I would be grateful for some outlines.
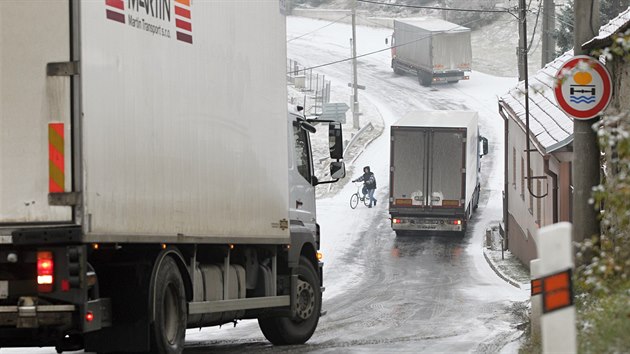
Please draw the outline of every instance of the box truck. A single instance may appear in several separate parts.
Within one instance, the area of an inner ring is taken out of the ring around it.
[[[323,286],[319,227],[316,220],[314,187],[343,177],[340,124],[330,124],[331,181],[320,181],[314,176],[309,135],[315,128],[297,114],[288,112],[285,72],[286,28],[283,1],[97,0],[0,1],[0,306],[0,347],[55,346],[58,351],[83,349],[98,352],[182,352],[187,328],[217,325],[256,318],[264,335],[274,344],[304,343],[312,336],[320,317]]]
[[[434,231],[438,232],[447,231],[464,233],[468,222],[479,201],[480,187],[479,169],[481,156],[487,154],[488,142],[486,138],[479,136],[477,112],[465,111],[426,111],[409,113],[391,126],[390,185],[389,209],[392,229],[398,234],[414,232]]]
[[[471,72],[472,54],[470,29],[453,23],[438,19],[409,18],[409,19],[394,19],[394,31],[392,36],[391,67],[396,74],[410,73],[417,76],[420,84],[427,87],[433,83],[456,82],[469,79],[467,72]]]

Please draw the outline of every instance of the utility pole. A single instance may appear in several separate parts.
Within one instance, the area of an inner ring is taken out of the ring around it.
[[[353,129],[360,129],[359,118],[358,86],[357,79],[357,62],[356,55],[357,57],[356,48],[356,0],[352,0],[352,56],[353,78],[353,92],[352,103],[353,125]]]
[[[581,242],[594,236],[598,239],[600,234],[599,214],[589,202],[592,197],[592,188],[600,183],[600,152],[597,140],[597,135],[592,126],[599,117],[589,120],[582,120],[574,119],[574,131],[572,172],[574,189],[573,206],[574,241]],[[599,0],[580,0],[574,2],[575,19],[574,34],[574,55],[589,55],[582,48],[582,44],[593,38],[599,28]],[[586,255],[584,261],[590,262],[590,256]]]
[[[518,25],[519,37],[519,45],[517,48],[517,54],[518,76],[518,80],[522,82],[525,78],[524,71],[524,55],[527,49],[526,46],[526,41],[523,39],[526,38],[525,28],[523,25],[526,19],[526,6],[524,1],[519,1],[519,21]]]
[[[553,32],[555,28],[555,7],[554,0],[544,0],[543,5],[542,13],[543,17],[542,28],[542,44],[541,67],[543,67],[548,63],[555,59],[555,40],[553,36]]]

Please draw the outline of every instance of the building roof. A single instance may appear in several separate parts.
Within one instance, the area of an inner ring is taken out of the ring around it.
[[[619,14],[616,18],[612,19],[609,23],[600,27],[599,34],[595,37],[582,45],[582,48],[588,50],[600,48],[608,46],[612,43],[612,36],[615,34],[626,31],[630,26],[630,7]]]
[[[530,131],[534,142],[543,153],[549,153],[568,145],[573,141],[573,119],[565,114],[559,107],[554,94],[555,75],[563,64],[574,55],[571,49],[547,65],[529,78],[529,110]],[[525,99],[524,80],[506,94],[500,97],[500,103],[511,111],[521,126],[525,130]]]

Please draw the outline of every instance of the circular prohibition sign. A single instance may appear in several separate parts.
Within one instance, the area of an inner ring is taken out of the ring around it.
[[[608,105],[612,96],[612,81],[610,75],[605,67],[600,61],[585,55],[580,55],[572,58],[563,64],[556,75],[557,82],[554,91],[556,99],[561,109],[567,114],[579,120],[587,120],[595,117],[603,111]]]

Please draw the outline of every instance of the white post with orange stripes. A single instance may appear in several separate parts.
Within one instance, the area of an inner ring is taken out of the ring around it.
[[[542,290],[542,310],[541,325],[542,353],[576,353],[577,349],[575,320],[576,316],[575,308],[573,304],[572,273],[573,268],[572,231],[572,224],[563,222],[542,228],[538,231],[537,248],[540,261],[539,267]]]
[[[542,302],[542,285],[540,259],[535,259],[530,261],[531,294],[531,304],[530,325],[532,340],[534,343],[538,342],[540,338],[541,326]]]

